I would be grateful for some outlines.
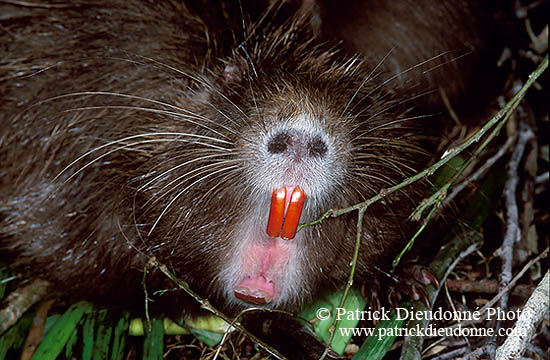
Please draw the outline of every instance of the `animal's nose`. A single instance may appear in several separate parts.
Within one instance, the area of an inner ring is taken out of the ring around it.
[[[286,155],[297,160],[304,158],[318,158],[320,159],[326,156],[328,148],[326,143],[322,136],[318,134],[309,134],[298,130],[290,129],[285,129],[274,134],[267,142],[267,149],[269,153]]]

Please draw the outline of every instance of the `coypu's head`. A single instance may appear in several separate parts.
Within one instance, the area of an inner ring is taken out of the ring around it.
[[[145,169],[155,169],[154,174],[140,179],[145,213],[151,239],[169,239],[163,247],[156,250],[157,257],[175,269],[178,275],[200,288],[203,295],[218,294],[218,302],[233,308],[254,305],[296,310],[318,292],[345,282],[355,243],[355,215],[327,220],[320,225],[305,228],[289,241],[280,232],[266,233],[270,210],[274,206],[273,190],[283,189],[281,213],[289,208],[290,195],[298,186],[306,195],[300,222],[314,221],[329,209],[340,208],[358,203],[395,184],[422,162],[420,127],[377,81],[357,58],[344,59],[335,48],[320,44],[298,23],[284,24],[260,35],[252,35],[208,75],[200,77],[192,91],[185,91],[176,101],[182,122],[167,121],[167,128],[181,132],[182,143],[164,144],[163,160],[154,156]],[[385,204],[373,206],[366,215],[358,273],[364,275],[375,265],[386,261],[388,250],[401,243],[404,233],[403,222],[417,197],[418,188],[389,196]],[[288,209],[285,225],[291,221]]]
[[[79,297],[93,297],[105,303],[124,303],[130,296],[141,308],[142,300],[141,272],[150,255],[166,265],[180,278],[219,307],[232,311],[251,305],[296,310],[320,292],[346,282],[355,243],[355,214],[330,219],[288,237],[276,229],[290,227],[287,220],[301,211],[300,223],[316,220],[326,211],[355,204],[398,182],[422,164],[423,125],[405,109],[407,100],[394,100],[388,84],[378,80],[375,67],[341,54],[336,46],[317,40],[304,20],[258,23],[220,54],[212,50],[196,19],[180,8],[171,10],[173,18],[160,21],[157,5],[143,5],[137,13],[116,2],[107,10],[83,7],[80,21],[73,20],[76,13],[60,11],[55,19],[68,15],[63,28],[40,35],[54,37],[51,48],[13,45],[14,53],[34,50],[36,63],[49,65],[36,76],[22,78],[19,85],[8,88],[11,97],[25,100],[25,110],[13,105],[15,116],[8,116],[10,128],[2,130],[2,155],[14,164],[4,172],[2,247],[16,254],[21,264],[29,264],[61,291]],[[365,216],[357,275],[369,276],[374,266],[383,264],[404,237],[403,223],[417,198],[418,188],[407,188],[370,207]],[[159,306],[158,311],[173,313],[175,307],[188,304],[181,292],[170,292],[160,298],[171,307]],[[169,280],[158,272],[146,281],[150,289],[173,288]],[[306,200],[297,210],[290,202],[291,193],[300,187]],[[287,212],[284,224],[267,234],[268,220],[281,221]],[[272,202],[273,191],[286,190],[280,199]],[[272,206],[280,206],[278,217],[269,215]],[[48,63],[63,53],[62,61]],[[73,34],[68,41],[63,30]]]

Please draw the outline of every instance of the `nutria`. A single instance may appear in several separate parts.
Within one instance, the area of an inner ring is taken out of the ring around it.
[[[437,141],[433,136],[441,120],[435,115],[424,117],[411,112],[412,98],[392,89],[392,82],[378,77],[382,54],[369,61],[341,49],[339,38],[312,25],[307,11],[284,11],[289,4],[267,3],[265,12],[247,11],[247,5],[224,0],[219,7],[198,0],[185,3],[116,0],[66,3],[35,8],[2,4],[2,35],[0,161],[0,249],[17,268],[49,281],[55,291],[74,299],[86,298],[113,306],[142,310],[144,296],[141,281],[146,262],[153,256],[217,307],[231,313],[252,305],[296,311],[322,292],[346,283],[355,242],[356,214],[334,218],[301,230],[290,240],[266,234],[273,190],[283,189],[290,193],[299,186],[306,196],[300,223],[316,220],[327,209],[344,207],[363,201],[425,166]],[[379,275],[375,267],[386,268],[411,231],[407,218],[424,193],[420,184],[398,191],[369,208],[365,218],[356,278],[373,284]],[[153,311],[177,315],[194,307],[195,302],[179,290],[162,294],[151,306]],[[158,270],[147,276],[147,290],[170,289],[175,286]],[[413,46],[433,46],[416,39]],[[453,50],[464,47],[455,41]]]
[[[391,88],[401,97],[421,96],[414,105],[428,112],[443,108],[441,93],[448,98],[450,104],[457,108],[484,106],[498,87],[502,75],[495,71],[495,61],[503,47],[502,38],[498,36],[493,13],[502,8],[498,1],[451,1],[411,0],[389,1],[380,0],[352,1],[317,0],[315,4],[314,16],[317,20],[315,28],[317,32],[342,39],[344,49],[351,53],[359,52],[370,64],[379,64],[379,68],[387,73],[386,77],[393,77]],[[476,79],[484,79],[476,83],[475,95],[472,97],[472,85]]]

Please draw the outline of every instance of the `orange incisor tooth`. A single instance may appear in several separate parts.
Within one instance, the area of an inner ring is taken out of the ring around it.
[[[277,237],[280,235],[283,222],[285,206],[286,196],[286,187],[282,187],[273,191],[270,210],[267,227],[266,231],[269,236],[273,237]]]
[[[291,196],[286,215],[282,231],[280,237],[286,240],[289,240],[294,238],[296,234],[298,226],[306,196],[304,191],[300,187],[296,186],[293,191]]]

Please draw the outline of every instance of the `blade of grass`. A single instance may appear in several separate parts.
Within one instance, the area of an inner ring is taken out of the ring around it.
[[[404,326],[405,319],[398,319],[395,310],[391,308],[390,316],[390,320],[384,320],[378,323],[374,331],[361,346],[358,352],[353,357],[354,360],[363,359],[375,360],[382,359],[391,347],[395,340],[399,331]]]
[[[82,360],[91,360],[93,352],[94,340],[94,335],[95,315],[94,313],[90,313],[85,320],[82,328],[83,332],[82,337],[83,337],[83,341]]]
[[[330,339],[330,332],[335,316],[340,318],[337,324],[336,330],[331,345],[332,350],[341,355],[343,354],[346,346],[351,339],[352,335],[351,331],[347,333],[338,331],[341,329],[351,329],[357,326],[360,317],[355,315],[356,314],[363,311],[367,303],[356,288],[351,288],[343,307],[338,306],[345,290],[341,289],[323,298],[318,299],[315,303],[308,307],[298,316],[312,326],[315,333],[326,345]],[[330,316],[324,316],[330,311]],[[344,315],[340,312],[345,309]],[[338,309],[338,313],[334,312]]]
[[[72,359],[73,357],[73,348],[76,343],[78,339],[78,328],[75,328],[66,344],[65,349],[65,358],[68,359]]]
[[[129,320],[129,313],[124,313],[119,320],[115,328],[114,333],[112,349],[111,354],[111,359],[116,360],[122,360],[123,358],[124,350],[125,346],[126,338],[128,334]]]
[[[54,360],[62,351],[83,315],[92,311],[92,304],[85,302],[80,302],[71,306],[63,316],[57,321],[53,327],[45,336],[32,358],[32,360]]]
[[[151,325],[150,329],[147,329],[143,345],[143,360],[161,360],[163,356],[163,323],[162,319],[155,318],[151,320]]]
[[[107,359],[108,357],[111,341],[113,329],[113,325],[110,317],[108,314],[107,310],[102,310],[98,312],[98,316],[96,320],[97,328],[97,333],[94,340],[94,346],[93,359],[98,360]]]
[[[0,338],[0,360],[6,359],[7,352],[11,349],[17,349],[21,348],[24,342],[27,333],[32,323],[34,316],[34,311],[29,311],[14,325],[3,334]]]

